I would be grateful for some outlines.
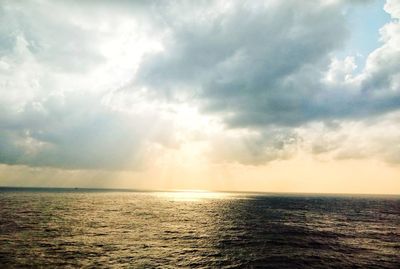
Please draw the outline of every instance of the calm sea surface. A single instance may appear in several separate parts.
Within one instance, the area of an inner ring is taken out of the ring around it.
[[[392,197],[293,195],[267,195],[220,193],[184,193],[128,192],[65,190],[21,190],[0,188],[0,268],[17,267],[72,267],[183,268],[247,268],[400,268],[400,197]]]

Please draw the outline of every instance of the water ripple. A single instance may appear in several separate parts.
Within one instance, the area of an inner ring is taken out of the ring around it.
[[[175,195],[168,193],[103,192],[22,192],[2,191],[0,198],[0,267],[95,267],[174,268],[179,267],[202,268],[218,267],[227,268],[259,267],[270,268],[400,268],[400,200],[396,198],[370,197],[272,196],[236,194],[203,194],[194,198],[186,194]]]

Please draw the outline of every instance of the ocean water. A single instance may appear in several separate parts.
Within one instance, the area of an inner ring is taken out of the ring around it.
[[[400,197],[296,195],[185,192],[128,192],[89,190],[38,190],[4,189],[0,190],[0,268],[42,267],[143,268],[400,268]]]

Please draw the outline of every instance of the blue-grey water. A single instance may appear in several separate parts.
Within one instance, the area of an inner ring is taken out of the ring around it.
[[[391,196],[374,197],[362,196],[343,196],[218,193],[121,192],[88,190],[36,190],[1,188],[0,193],[0,268],[43,267],[50,268],[61,267],[172,268],[400,268],[400,198]]]

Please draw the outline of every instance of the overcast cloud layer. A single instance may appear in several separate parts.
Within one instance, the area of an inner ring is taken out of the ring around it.
[[[373,158],[397,164],[400,160],[400,129],[400,1],[388,0],[383,8],[393,19],[380,29],[380,46],[365,57],[365,68],[356,68],[354,55],[337,58],[353,33],[345,10],[352,5],[365,6],[369,1],[270,1],[142,1],[135,3],[127,1],[1,1],[0,10],[0,163],[75,169],[139,169],[164,152],[178,150],[186,145],[200,142],[205,145],[202,154],[213,162],[237,162],[245,164],[264,164],[273,160],[290,158],[299,151],[305,151],[319,158],[341,159],[354,158]]]

